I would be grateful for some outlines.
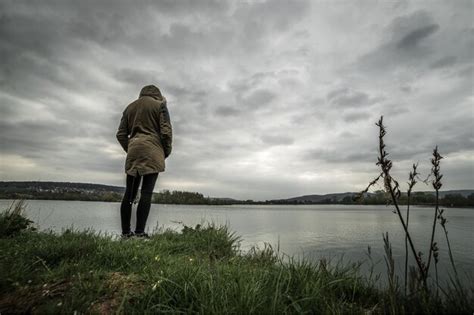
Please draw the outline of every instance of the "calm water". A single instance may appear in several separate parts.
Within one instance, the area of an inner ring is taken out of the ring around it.
[[[229,225],[230,229],[242,237],[241,248],[246,250],[255,245],[261,247],[268,242],[275,248],[279,247],[280,252],[299,258],[303,257],[315,261],[323,257],[337,260],[341,259],[354,261],[367,260],[367,247],[371,247],[373,260],[376,264],[376,271],[384,272],[383,248],[382,233],[389,232],[398,267],[398,272],[401,272],[404,260],[404,234],[397,216],[389,207],[381,206],[311,205],[306,206],[262,205],[206,206],[164,205],[152,205],[146,229],[151,232],[157,228],[170,228],[178,230],[183,226],[178,222],[191,226],[208,222]],[[27,216],[35,222],[40,229],[51,229],[59,232],[65,228],[71,227],[82,230],[88,228],[114,234],[120,233],[119,203],[68,201],[40,201],[32,200],[27,202]],[[445,211],[448,222],[448,229],[453,253],[458,269],[469,276],[474,275],[474,250],[473,241],[474,209],[449,208]],[[417,248],[427,255],[433,212],[433,208],[413,207],[411,211],[410,229],[413,234]],[[450,270],[445,238],[438,224],[437,238],[440,250],[441,263],[439,270]],[[0,200],[0,209],[6,209],[12,201]],[[134,227],[135,206],[132,217],[132,227]]]

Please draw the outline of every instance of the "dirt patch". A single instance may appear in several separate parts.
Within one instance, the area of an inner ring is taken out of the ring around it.
[[[37,285],[33,286],[27,285],[19,287],[14,292],[6,294],[0,297],[0,313],[9,313],[13,312],[18,313],[35,313],[35,307],[44,303],[46,299],[60,298],[64,296],[66,291],[71,287],[71,282],[68,280],[63,280],[51,283],[46,283],[43,285]]]
[[[115,313],[119,308],[123,300],[125,299],[124,303],[127,303],[142,292],[145,286],[144,282],[139,279],[137,275],[131,274],[127,275],[119,272],[111,272],[105,277],[106,287],[108,288],[109,294],[97,301],[93,302],[89,310],[94,314],[106,314]]]

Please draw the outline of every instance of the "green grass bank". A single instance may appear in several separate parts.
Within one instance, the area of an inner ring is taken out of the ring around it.
[[[373,279],[360,275],[358,264],[330,264],[323,260],[318,263],[311,263],[303,261],[282,261],[270,246],[242,253],[239,248],[239,239],[224,226],[185,227],[179,232],[167,230],[157,233],[148,240],[138,239],[118,240],[111,236],[89,231],[82,232],[66,230],[61,235],[50,232],[38,232],[30,227],[32,222],[23,217],[19,209],[0,213],[0,314],[27,313],[110,314],[114,313],[137,314],[151,313],[194,314],[330,314],[443,313],[473,314],[473,290],[454,286],[446,288],[440,293],[435,290],[414,292],[406,296],[397,288],[383,288]]]

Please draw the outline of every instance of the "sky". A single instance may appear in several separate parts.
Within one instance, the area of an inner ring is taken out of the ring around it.
[[[197,191],[207,196],[262,200],[316,194],[362,190],[377,174],[378,131],[375,123],[382,114],[387,128],[386,145],[394,164],[393,175],[402,183],[406,183],[412,163],[418,162],[423,177],[429,173],[432,150],[437,144],[442,156],[443,189],[474,189],[474,109],[473,82],[474,48],[473,1],[193,1],[0,1],[0,180],[27,180],[85,182],[125,186],[124,164],[125,154],[114,137],[123,111],[135,99],[144,85],[156,84],[167,99],[174,133],[172,154],[166,161],[166,171],[160,175],[155,189]],[[429,185],[419,184],[416,190],[432,190]]]

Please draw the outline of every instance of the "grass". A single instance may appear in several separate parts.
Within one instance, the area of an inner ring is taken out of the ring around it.
[[[472,291],[467,303],[460,303],[449,287],[445,290],[455,298],[442,299],[428,293],[414,297],[393,294],[393,288],[382,288],[371,278],[363,277],[359,272],[359,264],[331,264],[324,260],[317,263],[291,259],[284,262],[269,245],[262,249],[255,248],[245,253],[239,251],[239,238],[223,226],[212,225],[191,227],[186,226],[179,232],[167,230],[153,235],[150,240],[136,239],[118,240],[111,236],[89,231],[67,230],[60,234],[36,231],[30,228],[31,221],[26,225],[19,225],[17,230],[10,229],[10,235],[2,234],[0,241],[0,313],[85,313],[89,314],[118,313],[137,314],[152,313],[247,314],[292,314],[311,313],[324,314],[441,313],[472,313]],[[0,217],[0,224],[13,224],[8,220],[24,220],[20,210],[16,210],[16,217],[5,211]]]

